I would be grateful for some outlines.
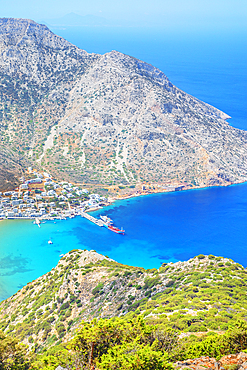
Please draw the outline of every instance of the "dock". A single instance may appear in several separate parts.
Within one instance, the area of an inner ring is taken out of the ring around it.
[[[81,217],[83,217],[87,219],[92,222],[98,226],[103,227],[105,225],[103,221],[92,216],[87,213],[83,212],[81,212]]]
[[[40,229],[40,220],[37,218],[35,218],[35,222],[38,226]]]

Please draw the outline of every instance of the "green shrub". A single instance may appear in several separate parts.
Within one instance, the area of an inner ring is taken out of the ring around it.
[[[174,285],[175,281],[173,280],[169,280],[166,285],[168,287],[170,287]]]
[[[156,350],[155,345],[151,345],[139,344],[134,342],[134,343],[118,345],[109,350],[105,355],[104,353],[97,363],[97,367],[103,370],[144,370],[171,370],[173,369],[172,365],[168,363],[168,355],[162,351]]]
[[[103,289],[104,285],[103,283],[99,283],[92,291],[92,294],[95,295],[97,294]]]
[[[130,271],[125,271],[123,275],[125,277],[131,276],[132,275]]]
[[[196,257],[200,260],[205,258],[205,255],[201,254],[200,254]]]
[[[60,311],[67,310],[65,309],[69,308],[70,305],[69,302],[65,302],[65,303],[61,305],[60,310]]]
[[[159,283],[160,283],[160,278],[161,277],[157,276],[153,278],[149,277],[146,277],[144,281],[144,287],[142,287],[146,290],[147,289],[151,289],[151,288]]]

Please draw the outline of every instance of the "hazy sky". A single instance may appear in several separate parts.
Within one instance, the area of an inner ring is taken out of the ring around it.
[[[36,21],[41,21],[42,19],[57,18],[73,12],[83,16],[89,14],[101,16],[108,19],[117,19],[123,21],[128,21],[135,25],[155,25],[174,28],[178,27],[182,27],[190,29],[207,29],[214,28],[218,29],[247,30],[247,0],[113,0],[37,0],[33,1],[29,0],[0,0],[1,17],[11,17],[30,18]]]

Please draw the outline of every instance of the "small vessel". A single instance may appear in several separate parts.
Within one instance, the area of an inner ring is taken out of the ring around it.
[[[105,214],[104,216],[100,215],[101,220],[107,224],[109,225],[113,224],[113,220],[107,216]]]
[[[64,257],[64,254],[60,254],[59,257]]]
[[[121,228],[122,229],[120,229],[114,226],[110,225],[105,225],[105,227],[106,227],[110,230],[118,234],[122,234],[122,236],[125,232],[126,231]]]
[[[49,239],[48,244],[52,244],[54,243],[50,240]]]

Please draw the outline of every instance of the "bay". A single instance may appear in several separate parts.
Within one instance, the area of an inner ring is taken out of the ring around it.
[[[126,200],[117,201],[110,206],[92,213],[96,218],[101,214],[107,214],[113,219],[117,226],[123,226],[126,231],[126,236],[118,235],[104,228],[99,227],[80,217],[64,221],[46,222],[39,228],[30,221],[0,221],[0,299],[4,299],[13,294],[25,284],[47,272],[57,264],[61,255],[73,249],[82,249],[95,250],[121,263],[148,268],[160,267],[161,263],[188,259],[202,253],[228,257],[242,264],[247,267],[247,250],[246,246],[247,234],[246,222],[247,212],[247,183],[228,187],[219,187],[188,191],[143,196]],[[52,245],[47,244],[50,239],[54,241]]]

